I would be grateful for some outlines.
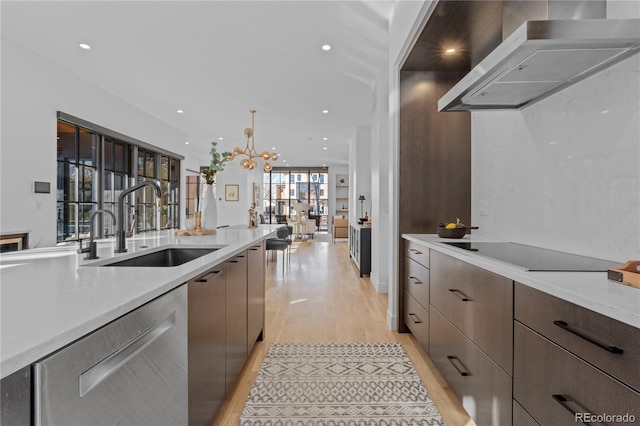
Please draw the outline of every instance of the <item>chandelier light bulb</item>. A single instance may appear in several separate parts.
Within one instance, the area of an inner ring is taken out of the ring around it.
[[[272,167],[272,165],[268,162],[266,162],[264,166],[264,171],[268,172],[271,171]]]
[[[278,154],[276,153],[272,153],[271,156],[271,160],[273,161],[277,161],[278,158]]]

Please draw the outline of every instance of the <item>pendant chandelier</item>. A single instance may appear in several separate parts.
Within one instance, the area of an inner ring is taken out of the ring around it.
[[[241,160],[240,164],[244,169],[251,170],[255,169],[257,166],[255,159],[260,158],[264,161],[264,171],[271,171],[272,166],[269,160],[276,161],[278,157],[278,154],[274,152],[263,151],[262,153],[258,153],[255,148],[254,141],[254,117],[256,110],[250,110],[251,116],[251,128],[244,128],[244,135],[247,141],[244,150],[237,146],[228,160],[232,160],[239,156],[243,155],[247,157]]]

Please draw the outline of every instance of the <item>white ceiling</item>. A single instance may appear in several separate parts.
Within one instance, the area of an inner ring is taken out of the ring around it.
[[[190,144],[177,140],[174,150],[183,154],[208,156],[209,142],[222,137],[219,148],[226,150],[245,145],[243,129],[250,126],[250,109],[256,109],[255,142],[258,151],[276,147],[281,157],[277,165],[303,166],[344,165],[348,163],[348,146],[357,126],[370,124],[375,80],[378,72],[388,66],[388,23],[394,1],[326,1],[1,1],[2,35],[110,92],[185,133]],[[78,48],[80,41],[93,47],[89,52]],[[333,46],[326,52],[320,48],[325,42]]]

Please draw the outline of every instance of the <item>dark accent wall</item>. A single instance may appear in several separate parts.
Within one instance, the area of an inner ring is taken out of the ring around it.
[[[440,0],[401,67],[400,79],[399,192],[399,216],[398,313],[399,331],[409,331],[404,322],[404,246],[401,235],[408,233],[435,233],[440,222],[454,221],[457,217],[465,224],[470,225],[471,210],[471,112],[437,112],[437,101],[502,41],[503,0]],[[442,51],[448,47],[455,47],[460,51],[457,55],[445,56]]]
[[[466,73],[459,72],[403,71],[400,75],[399,211],[399,305],[399,331],[407,331],[404,321],[404,253],[401,235],[405,233],[435,233],[440,222],[454,221],[458,217],[464,224],[471,225],[471,116],[469,112],[437,112],[437,100]]]

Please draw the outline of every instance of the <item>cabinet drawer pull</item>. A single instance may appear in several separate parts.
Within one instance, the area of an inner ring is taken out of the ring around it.
[[[558,394],[555,394],[551,397],[572,415],[574,419],[577,419],[578,415],[578,413],[571,408],[567,403],[568,399],[562,395]],[[585,413],[589,411],[585,409],[584,409],[580,406],[581,407],[580,412]],[[591,423],[585,422],[579,422],[585,425],[591,425]],[[577,424],[577,422],[579,421],[575,420]],[[579,405],[577,402],[575,403]]]
[[[411,248],[407,250],[415,254],[424,254],[418,250]]]
[[[462,301],[464,302],[471,301],[471,299],[465,294],[459,290],[455,289],[448,289],[448,290]]]
[[[625,351],[615,346],[609,346],[598,341],[572,328],[564,321],[558,320],[552,322],[553,324],[581,338],[607,351],[611,353],[617,354],[621,354]]]
[[[424,283],[417,278],[412,276],[410,276],[407,278],[413,282],[413,284],[422,284]]]
[[[462,376],[470,376],[471,374],[461,361],[455,356],[447,356],[447,357],[449,361],[459,373]],[[459,368],[457,364],[461,365],[460,366]]]
[[[222,271],[213,271],[211,272],[210,272],[203,277],[195,280],[197,283],[201,283],[208,282],[208,279],[204,278],[213,274],[217,274],[221,272]]]
[[[417,324],[422,323],[422,322],[416,314],[410,313],[407,315]]]

